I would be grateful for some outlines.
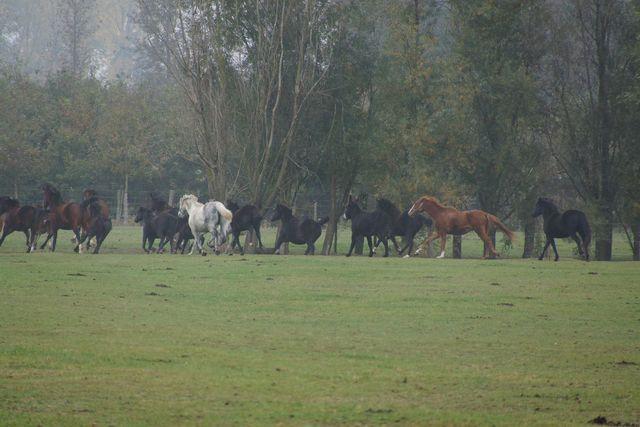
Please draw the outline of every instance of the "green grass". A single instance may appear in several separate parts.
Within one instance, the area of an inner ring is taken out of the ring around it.
[[[304,424],[440,424],[445,425],[584,424],[599,415],[621,423],[640,423],[640,262],[586,263],[573,259],[571,245],[561,244],[561,262],[507,259],[485,261],[476,259],[457,260],[280,256],[181,256],[140,254],[138,228],[117,227],[106,243],[104,256],[70,254],[69,232],[60,237],[58,253],[22,254],[22,237],[14,234],[0,250],[0,425],[47,425]],[[470,258],[482,255],[476,240],[467,239],[462,248]],[[505,256],[518,257],[517,247]],[[265,238],[272,246],[273,232]],[[342,239],[339,252],[347,251]]]

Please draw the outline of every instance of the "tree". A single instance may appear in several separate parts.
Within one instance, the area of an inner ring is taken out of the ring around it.
[[[627,119],[626,104],[620,102],[628,86],[623,84],[636,78],[630,65],[628,46],[637,44],[637,28],[633,24],[633,15],[629,2],[612,2],[600,0],[577,0],[570,3],[559,5],[556,13],[554,51],[554,98],[553,113],[556,125],[550,145],[563,171],[570,179],[581,198],[591,207],[594,214],[592,220],[596,236],[596,260],[611,260],[614,212],[620,200],[621,174],[627,153],[628,127],[620,118]]]
[[[70,73],[77,78],[85,76],[90,64],[92,57],[92,52],[90,48],[89,41],[91,37],[96,31],[96,27],[94,19],[95,0],[58,0],[57,7],[58,29],[60,48],[60,60],[62,69]]]

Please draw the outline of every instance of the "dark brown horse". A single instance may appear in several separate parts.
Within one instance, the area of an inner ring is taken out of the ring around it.
[[[18,200],[7,197],[0,197],[0,217],[2,217],[3,223],[2,231],[0,239],[0,246],[2,245],[6,237],[14,231],[20,231],[24,232],[26,238],[27,252],[31,252],[35,250],[35,243],[47,213],[44,210],[30,206],[20,206]]]
[[[43,208],[49,211],[49,229],[47,238],[40,248],[43,249],[48,241],[53,237],[51,246],[51,250],[55,252],[58,230],[69,230],[73,231],[77,243],[81,238],[80,234],[82,218],[82,209],[79,203],[64,201],[59,191],[54,187],[49,184],[42,184],[43,196]]]
[[[95,226],[97,220],[96,215],[99,215],[101,221],[106,222],[110,216],[110,210],[106,201],[99,197],[97,191],[90,189],[85,189],[83,193],[83,201],[80,205],[81,209],[81,230],[82,228],[81,240],[84,241],[89,229]],[[86,246],[89,248],[92,240],[90,238]],[[77,246],[80,251],[81,247]]]
[[[408,212],[411,217],[420,212],[424,212],[432,218],[435,224],[435,229],[421,245],[416,254],[420,253],[430,242],[438,237],[441,239],[441,254],[436,258],[444,258],[445,252],[446,238],[448,234],[457,235],[463,235],[473,230],[482,239],[485,244],[483,258],[487,258],[487,250],[494,256],[500,256],[496,251],[489,235],[490,227],[493,226],[499,228],[512,242],[515,237],[514,233],[510,230],[495,216],[481,210],[458,211],[457,209],[441,205],[436,199],[430,196],[423,196],[415,202]]]

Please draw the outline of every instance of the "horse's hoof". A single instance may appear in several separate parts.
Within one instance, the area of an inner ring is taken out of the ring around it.
[[[344,256],[349,257],[351,256],[351,254],[347,254]]]
[[[554,262],[556,262],[560,259],[558,258],[556,258],[555,257]]]
[[[206,256],[207,254],[207,253],[203,251],[202,253],[201,251],[201,255],[203,256]]]
[[[402,258],[406,259],[411,257],[409,256],[411,255],[407,254],[402,257]]]

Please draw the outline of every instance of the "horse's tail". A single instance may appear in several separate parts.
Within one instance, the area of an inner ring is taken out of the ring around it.
[[[325,224],[329,221],[329,217],[327,216],[319,220],[318,221],[319,225],[321,226]]]
[[[592,236],[592,232],[586,216],[583,212],[579,212],[582,214],[581,217],[582,220],[580,229],[578,231],[582,239],[584,248],[586,252],[587,251],[591,241]]]
[[[515,233],[507,228],[496,216],[492,215],[493,214],[486,213],[487,218],[491,224],[492,224],[502,231],[509,239],[511,242],[515,241]]]

